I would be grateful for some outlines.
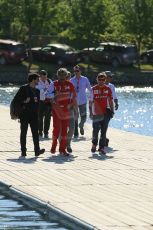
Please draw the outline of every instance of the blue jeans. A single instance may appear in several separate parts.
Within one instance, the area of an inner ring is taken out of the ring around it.
[[[71,141],[74,133],[75,125],[75,113],[74,109],[71,109],[70,112],[69,129],[68,128],[67,139],[67,147],[70,147],[71,145]]]
[[[84,126],[85,121],[86,123],[87,113],[86,104],[82,104],[84,105],[79,105],[79,111],[80,119],[80,123],[78,124],[78,120],[75,121],[75,125],[74,136],[78,136],[78,127],[79,125],[79,128],[83,128]]]

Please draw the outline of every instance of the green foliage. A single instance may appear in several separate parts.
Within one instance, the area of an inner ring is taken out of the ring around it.
[[[84,1],[80,0],[72,0],[71,3],[71,14],[72,22],[71,27],[69,30],[70,35],[71,39],[75,39],[81,41],[79,42],[86,41],[87,46],[92,46],[95,42],[99,40],[99,34],[103,33],[105,30],[107,23],[105,12],[106,7],[104,3],[104,1],[100,0],[94,1],[96,0],[88,0]]]
[[[112,41],[136,43],[140,49],[151,47],[152,49],[153,35],[153,0],[44,0],[0,0],[0,37],[5,38],[9,38],[23,41],[32,46],[38,45],[42,45],[49,42],[56,41],[72,44],[79,48],[94,46],[98,45],[99,42],[106,41]]]
[[[124,27],[124,33],[128,33],[135,36],[135,39],[137,43],[139,49],[141,48],[141,44],[143,39],[148,36],[153,32],[153,13],[152,15],[153,9],[153,0],[117,0],[118,2],[118,11],[120,15],[122,15],[121,19],[122,18],[121,22]]]

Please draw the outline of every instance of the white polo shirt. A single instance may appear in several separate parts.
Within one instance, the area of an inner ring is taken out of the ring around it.
[[[46,98],[48,91],[48,90],[50,86],[51,83],[52,85],[52,82],[49,78],[49,81],[47,79],[45,82],[41,80],[39,80],[39,82],[37,86],[35,87],[40,90],[40,101],[44,101]],[[48,82],[50,81],[50,83]]]
[[[115,86],[111,83],[107,83],[109,84],[105,84],[111,89],[112,92],[113,100],[117,99],[117,94],[116,93]]]

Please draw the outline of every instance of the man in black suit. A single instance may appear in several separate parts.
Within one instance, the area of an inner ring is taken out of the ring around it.
[[[30,126],[32,134],[34,146],[35,156],[39,156],[39,155],[44,153],[46,149],[40,149],[39,143],[38,124],[38,110],[40,97],[40,93],[38,89],[35,88],[39,81],[39,75],[35,73],[30,73],[28,76],[28,84],[21,86],[15,97],[15,101],[21,105],[22,105],[22,109],[20,114],[19,117],[21,125],[20,127],[21,131],[20,136],[21,152],[21,156],[25,157],[26,155],[27,148],[26,147],[26,139],[28,127],[29,123],[30,125]]]

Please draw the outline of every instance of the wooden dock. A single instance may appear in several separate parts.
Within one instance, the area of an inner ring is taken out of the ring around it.
[[[110,145],[107,149],[108,153],[106,157],[102,157],[97,154],[92,155],[90,151],[91,147],[91,125],[86,123],[85,138],[81,138],[77,141],[73,141],[72,145],[73,149],[73,156],[65,158],[57,154],[52,156],[50,153],[51,140],[42,140],[40,145],[46,149],[45,153],[42,157],[36,158],[34,156],[32,139],[30,130],[28,133],[27,144],[28,151],[26,159],[19,159],[20,154],[19,135],[19,130],[20,124],[16,121],[10,120],[8,108],[0,106],[1,121],[0,128],[0,181],[5,183],[22,192],[39,200],[50,204],[59,210],[88,224],[94,229],[109,230],[153,230],[153,137],[147,137],[131,133],[109,128],[108,135],[110,139]]]

